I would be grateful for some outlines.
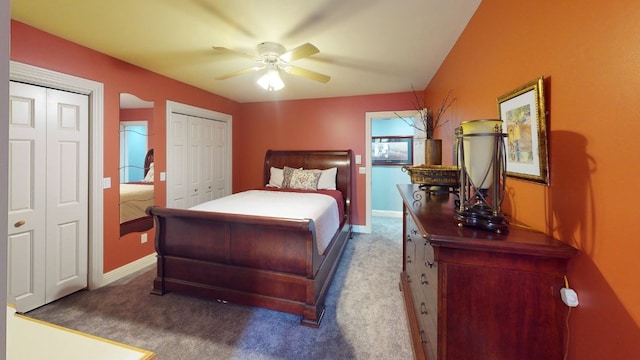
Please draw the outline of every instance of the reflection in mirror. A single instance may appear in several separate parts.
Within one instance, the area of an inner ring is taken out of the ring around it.
[[[150,130],[153,126],[153,101],[145,101],[131,94],[120,93],[120,173],[119,177],[120,183],[120,236],[133,232],[147,231],[153,227],[153,219],[145,213],[147,207],[153,205],[154,197],[154,178],[153,148],[150,135]]]

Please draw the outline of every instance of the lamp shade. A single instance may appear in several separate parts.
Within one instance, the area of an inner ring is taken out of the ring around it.
[[[258,85],[264,89],[270,91],[277,91],[282,89],[285,85],[280,76],[278,69],[272,68],[267,71],[267,73],[260,77],[257,81]]]
[[[493,171],[495,152],[495,136],[482,136],[482,134],[493,134],[502,132],[502,120],[498,119],[482,119],[461,122],[461,126],[463,135],[464,158],[464,163],[465,169],[474,187],[478,189],[487,189],[493,184]]]

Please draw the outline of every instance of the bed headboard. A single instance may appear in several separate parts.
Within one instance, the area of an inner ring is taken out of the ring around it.
[[[314,151],[300,150],[267,150],[265,155],[263,184],[268,183],[270,175],[270,167],[282,168],[286,166],[294,168],[315,169],[326,169],[336,167],[337,171],[336,188],[342,192],[345,200],[345,214],[351,219],[351,203],[353,167],[353,150],[318,150]]]

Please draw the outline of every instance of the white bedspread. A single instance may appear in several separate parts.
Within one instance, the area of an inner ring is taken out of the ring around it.
[[[334,198],[324,194],[255,190],[249,190],[200,204],[190,208],[192,210],[239,214],[258,216],[280,217],[294,219],[309,219],[313,221],[315,226],[318,251],[322,255],[339,226],[339,220],[338,207]]]

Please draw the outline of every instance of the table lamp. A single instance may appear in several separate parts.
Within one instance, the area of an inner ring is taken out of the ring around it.
[[[501,205],[505,191],[506,165],[506,154],[504,140],[506,134],[502,133],[502,119],[482,119],[462,122],[457,136],[458,152],[458,161],[460,168],[460,201],[455,217],[458,222],[458,226],[472,226],[482,228],[500,233],[508,231],[508,221],[501,211]]]

